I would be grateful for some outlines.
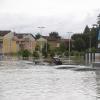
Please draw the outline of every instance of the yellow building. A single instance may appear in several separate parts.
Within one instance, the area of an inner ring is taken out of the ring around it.
[[[3,53],[6,54],[17,53],[18,50],[16,41],[12,38],[14,38],[14,33],[12,32],[10,32],[4,36],[3,39]]]
[[[32,34],[28,34],[24,33],[23,34],[19,34],[9,31],[0,31],[0,54],[13,54],[18,52],[18,51],[27,49],[28,50],[29,50],[32,54],[34,49],[35,50],[36,43],[35,40],[34,36]]]

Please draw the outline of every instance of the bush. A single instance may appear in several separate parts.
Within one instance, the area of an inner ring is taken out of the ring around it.
[[[67,56],[69,56],[69,52],[67,51],[65,51],[64,55]]]
[[[91,47],[91,50],[94,54],[96,51],[95,47],[94,46],[92,49]]]
[[[74,56],[74,51],[71,51],[70,55],[73,56]]]
[[[32,54],[27,50],[23,50],[22,55],[22,57],[28,57]]]
[[[27,50],[22,50],[18,52],[18,55],[23,57],[23,59],[28,59],[28,57],[32,54]]]
[[[80,52],[76,51],[74,53],[75,56],[80,56]]]
[[[33,57],[37,59],[39,58],[39,53],[37,51],[33,51]]]
[[[55,54],[52,50],[50,53],[50,57],[54,57],[55,55]]]

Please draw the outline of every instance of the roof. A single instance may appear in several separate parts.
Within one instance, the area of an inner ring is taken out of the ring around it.
[[[41,36],[44,38],[48,40],[49,41],[61,41],[61,39],[59,38],[55,38],[48,36]]]
[[[5,31],[7,30],[3,30],[1,31],[0,32],[0,36],[4,36],[10,32],[12,31],[9,30]]]
[[[69,41],[69,39],[61,39],[61,41],[65,42]]]
[[[21,39],[25,36],[31,35],[34,39],[35,37],[30,33],[15,33],[14,35],[20,39]]]

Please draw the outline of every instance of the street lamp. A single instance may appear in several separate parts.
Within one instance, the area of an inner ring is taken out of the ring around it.
[[[46,28],[43,26],[39,27],[36,27],[40,29],[40,32],[42,38],[42,29]],[[43,45],[41,40],[41,45],[40,49],[41,53],[41,58],[42,56],[42,51]]]
[[[42,37],[42,29],[47,28],[43,26],[40,27],[37,27],[41,30],[40,31]],[[46,54],[47,52],[47,39],[46,41]],[[44,45],[41,45],[41,50],[42,50],[42,46]],[[41,51],[41,52],[42,52],[43,51]]]
[[[92,36],[91,38],[91,33],[90,33],[89,38],[89,47],[90,47],[89,51],[91,52],[91,40]],[[90,31],[91,31],[92,28],[90,28]]]
[[[69,33],[69,65],[70,63],[70,56],[71,46],[71,42],[70,44],[71,40],[70,38],[72,37],[70,37],[73,32],[66,32]]]

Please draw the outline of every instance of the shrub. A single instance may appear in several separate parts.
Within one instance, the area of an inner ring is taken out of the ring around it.
[[[32,54],[27,50],[22,50],[18,52],[18,55],[23,57],[23,59],[28,59],[28,57]]]
[[[37,59],[38,57],[39,59],[39,53],[37,51],[33,51],[33,57]]]

